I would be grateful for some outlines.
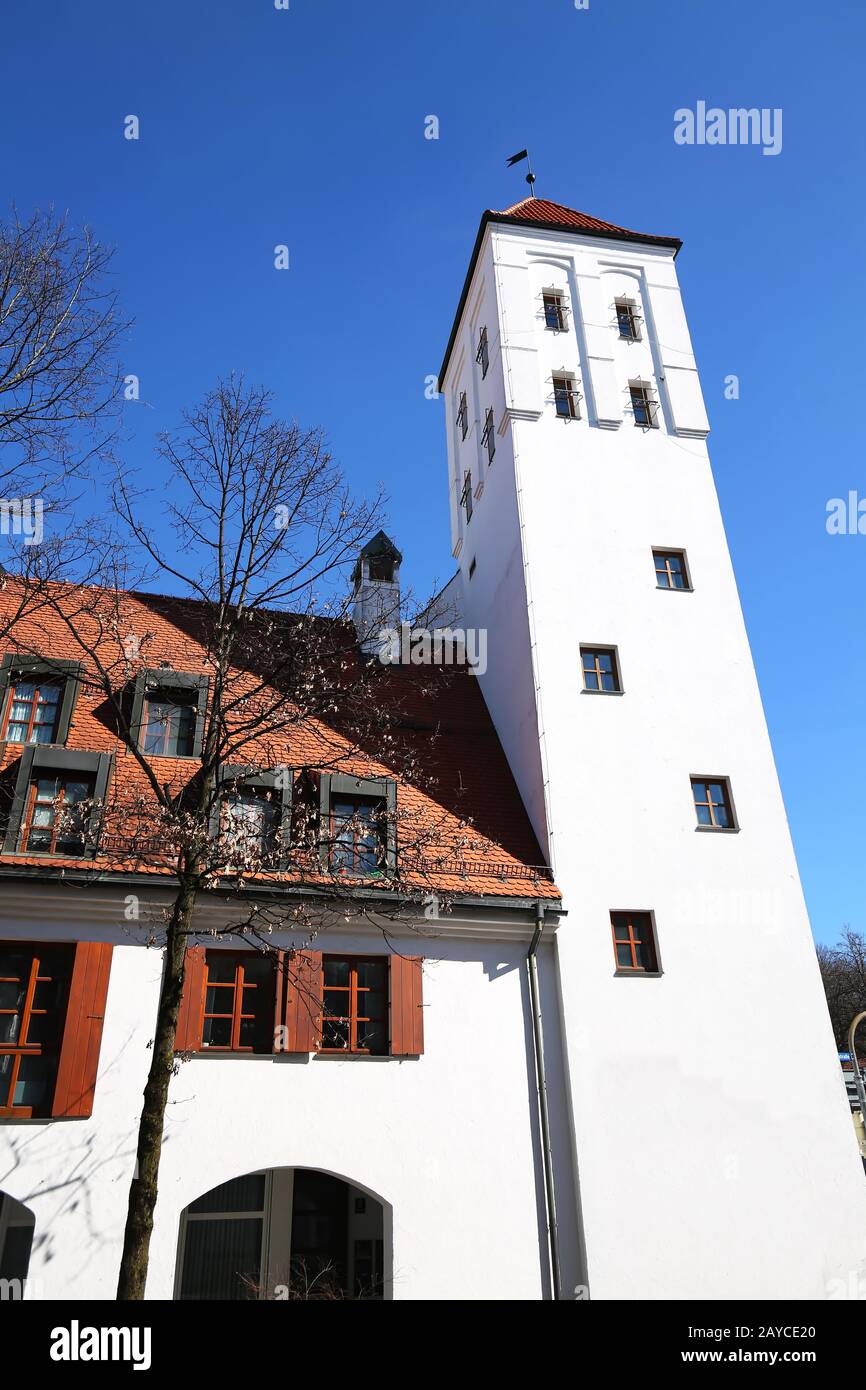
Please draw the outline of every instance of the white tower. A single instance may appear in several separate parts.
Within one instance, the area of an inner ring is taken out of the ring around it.
[[[866,1283],[866,1189],[824,1000],[798,874],[706,448],[707,418],[677,280],[678,239],[633,233],[541,199],[483,216],[439,382],[446,406],[453,549],[459,563],[464,624],[489,631],[484,694],[542,847],[549,856],[569,914],[558,933],[564,1033],[586,1270],[574,1250],[564,1252],[563,1287],[587,1277],[592,1298],[826,1298]]]

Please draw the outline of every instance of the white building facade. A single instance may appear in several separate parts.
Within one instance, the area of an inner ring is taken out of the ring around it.
[[[705,442],[709,427],[676,274],[677,239],[636,235],[535,198],[483,220],[440,381],[446,407],[453,544],[464,623],[488,629],[488,666],[480,684],[569,915],[557,938],[564,1035],[586,1266],[568,1265],[563,1281],[586,1276],[593,1298],[823,1298],[835,1280],[866,1271],[863,1172],[850,1131],[816,958]],[[611,914],[631,914],[654,939],[645,970],[617,970]]]
[[[283,1297],[293,1260],[333,1258],[342,1296],[431,1300],[744,1298],[821,1299],[866,1267],[866,1192],[705,444],[709,427],[676,277],[676,239],[640,236],[534,198],[483,218],[440,380],[446,411],[455,581],[448,587],[449,619],[488,633],[481,692],[515,783],[515,813],[528,819],[562,900],[515,856],[510,892],[462,881],[449,916],[419,915],[390,933],[389,951],[421,957],[423,1040],[395,1045],[397,996],[390,967],[391,1048],[373,1056],[304,1048],[240,1057],[193,1049],[172,1080],[147,1288],[148,1298]],[[56,1116],[0,1113],[0,1276],[27,1280],[32,1296],[113,1299],[162,964],[128,911],[130,892],[160,903],[154,885],[91,878],[76,891],[23,860],[10,829],[0,861],[0,942],[10,960],[41,942],[71,962],[80,942],[96,944],[102,983],[76,1025],[90,1043],[58,1064],[69,1094],[94,1080],[87,1104],[66,1100]],[[347,961],[383,956],[376,928],[330,929],[323,951]],[[400,553],[381,538],[357,571],[377,588],[395,584]],[[225,923],[224,902],[200,906],[201,935]],[[19,1009],[10,975],[6,1011]]]

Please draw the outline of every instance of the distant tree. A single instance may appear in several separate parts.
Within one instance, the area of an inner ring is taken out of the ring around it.
[[[847,1050],[848,1030],[855,1015],[866,1009],[866,938],[847,926],[835,946],[819,945],[817,951],[820,968],[835,1038],[840,1051]],[[866,1024],[862,1024],[857,1036],[858,1056],[866,1056]]]
[[[88,229],[74,230],[66,217],[38,210],[23,222],[15,210],[0,225],[0,496],[25,491],[43,493],[48,486],[80,473],[90,458],[106,448],[114,437],[121,404],[118,350],[128,325],[119,310],[117,295],[109,280],[113,251],[97,242]]]

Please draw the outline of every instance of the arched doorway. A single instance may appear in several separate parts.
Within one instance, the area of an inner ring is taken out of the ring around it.
[[[283,1168],[254,1172],[226,1182],[199,1197],[182,1213],[175,1296],[182,1300],[286,1299],[300,1301],[379,1300],[387,1296],[385,1206],[374,1195],[337,1176],[320,1170]]]
[[[13,1290],[12,1296],[23,1297],[24,1286],[27,1278],[35,1224],[34,1215],[28,1208],[7,1194],[0,1192],[0,1280],[4,1280],[3,1291]]]

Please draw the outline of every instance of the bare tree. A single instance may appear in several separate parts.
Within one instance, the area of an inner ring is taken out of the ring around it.
[[[64,216],[38,211],[23,222],[14,209],[8,219],[0,224],[0,492],[36,490],[80,472],[91,457],[108,446],[114,434],[119,406],[120,369],[117,358],[120,341],[128,325],[119,313],[117,297],[109,279],[113,252],[95,241],[89,229],[74,230]]]
[[[319,434],[273,418],[269,394],[234,379],[222,383],[159,446],[171,474],[168,508],[186,563],[165,552],[164,543],[141,519],[128,482],[118,478],[115,497],[118,515],[153,569],[189,597],[186,601],[129,594],[129,575],[115,551],[102,587],[59,587],[50,615],[78,652],[132,766],[103,808],[97,832],[81,807],[70,810],[73,834],[98,833],[98,863],[154,868],[171,875],[173,898],[155,938],[165,949],[164,970],[137,1144],[137,1173],[132,1182],[117,1298],[140,1299],[144,1294],[169,1084],[175,1067],[176,1029],[196,905],[213,888],[234,889],[236,906],[225,929],[267,952],[274,932],[287,927],[310,941],[331,922],[366,917],[382,929],[428,895],[443,866],[475,842],[452,809],[439,815],[433,798],[376,810],[376,823],[353,817],[335,827],[318,825],[312,786],[325,768],[358,775],[358,767],[383,766],[420,786],[417,741],[405,735],[399,674],[361,657],[347,611],[345,568],[379,521],[380,501],[354,501]],[[155,631],[143,630],[142,612],[184,627],[209,685],[198,758],[191,777],[157,756],[160,731],[148,721],[145,737],[130,691],[137,675],[153,668],[158,647]],[[290,826],[271,814],[278,786],[226,812],[225,797],[241,793],[255,772],[278,768],[296,789]],[[37,617],[28,639],[35,649],[46,640]],[[272,893],[244,896],[251,883],[271,885]],[[448,678],[435,668],[422,675],[430,683]],[[425,734],[427,762],[434,739]]]
[[[840,1051],[846,1051],[849,1026],[856,1014],[866,1009],[866,938],[847,926],[835,946],[818,945],[817,954],[835,1038]],[[859,1038],[866,1053],[866,1044],[861,1033]]]

